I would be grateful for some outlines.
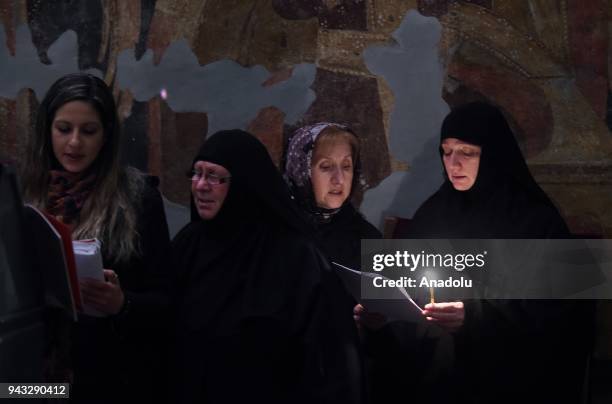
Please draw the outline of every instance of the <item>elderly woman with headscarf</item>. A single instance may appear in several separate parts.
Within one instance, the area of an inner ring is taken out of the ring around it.
[[[456,345],[457,376],[461,402],[474,403],[507,402],[578,403],[583,382],[589,331],[589,307],[574,302],[507,300],[473,300],[427,304],[423,314],[432,322],[453,333]],[[532,177],[506,119],[498,108],[484,102],[474,102],[453,109],[443,122],[441,130],[440,153],[444,169],[444,184],[417,210],[406,238],[461,238],[498,239],[521,238],[533,239],[570,237],[568,228],[555,206]]]
[[[217,132],[206,141],[193,161],[191,176],[193,219],[173,240],[173,253],[178,273],[175,295],[177,313],[175,367],[177,402],[234,403],[252,401],[271,403],[361,403],[361,372],[356,329],[352,321],[350,299],[322,255],[310,241],[311,230],[294,208],[287,187],[270,158],[266,149],[254,136],[239,130]]]
[[[359,153],[359,138],[348,126],[336,123],[321,122],[299,128],[290,139],[286,157],[285,178],[298,204],[315,227],[315,238],[319,246],[333,262],[356,269],[361,268],[361,239],[381,239],[381,233],[360,214],[351,203],[351,198],[362,180]],[[432,341],[431,336],[412,323],[388,323],[382,314],[369,311],[360,304],[354,306],[354,319],[363,330],[364,346],[367,356],[370,402],[386,402],[402,396],[390,383],[403,385],[403,389],[413,391],[412,398],[420,403],[431,395],[422,389],[431,377],[421,375],[432,371],[425,364],[439,352],[438,340]]]
[[[349,127],[341,124],[326,122],[321,122],[299,128],[290,139],[286,158],[285,177],[296,200],[316,228],[316,238],[320,246],[334,262],[356,269],[360,267],[360,248],[361,239],[378,239],[382,237],[381,233],[360,214],[351,203],[351,198],[360,183],[361,178],[361,165],[359,155],[359,138]]]

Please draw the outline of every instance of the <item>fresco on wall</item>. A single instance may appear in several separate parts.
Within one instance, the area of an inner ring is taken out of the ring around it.
[[[440,185],[442,168],[437,154],[437,131],[446,112],[455,105],[474,100],[487,100],[501,107],[512,126],[535,177],[557,205],[574,233],[591,237],[612,237],[612,101],[609,74],[612,64],[610,34],[611,2],[603,0],[463,0],[147,0],[133,1],[111,0],[67,1],[17,0],[0,4],[0,157],[19,161],[25,139],[33,129],[34,115],[42,94],[58,76],[83,69],[101,77],[114,89],[123,126],[123,161],[159,176],[174,233],[185,222],[190,182],[183,176],[203,138],[219,129],[238,127],[248,130],[265,143],[274,161],[280,166],[287,138],[297,126],[324,120],[349,123],[360,136],[363,144],[364,181],[354,201],[371,222],[382,228],[386,216],[408,217]],[[612,358],[611,306],[600,305],[599,357]]]
[[[127,49],[120,53],[117,62],[117,84],[122,90],[129,91],[137,101],[146,101],[158,95],[163,99],[171,110],[177,112],[203,112],[207,115],[208,129],[211,133],[233,127],[246,128],[248,124],[265,107],[275,106],[283,113],[288,124],[292,124],[302,117],[315,98],[315,94],[310,88],[314,80],[316,67],[312,64],[295,64],[284,80],[273,82],[267,82],[272,76],[265,67],[259,65],[244,67],[228,58],[200,66],[193,52],[185,40],[177,40],[168,47],[159,63],[154,65],[152,52],[147,51],[138,62]]]
[[[371,221],[381,227],[385,216],[409,216],[440,182],[440,168],[435,147],[438,127],[449,106],[481,98],[499,105],[505,112],[539,182],[550,193],[575,232],[593,235],[612,235],[612,213],[607,209],[612,193],[612,136],[609,129],[608,29],[607,2],[597,0],[578,5],[578,1],[463,1],[445,0],[399,1],[352,0],[286,1],[196,0],[95,1],[85,2],[19,1],[0,5],[0,66],[5,73],[0,79],[0,143],[5,154],[17,156],[26,133],[31,130],[32,114],[42,93],[56,77],[71,71],[88,70],[104,78],[115,90],[125,131],[123,145],[124,161],[160,176],[167,199],[186,205],[189,191],[183,181],[176,181],[206,134],[231,126],[250,130],[264,142],[279,165],[287,137],[297,126],[319,120],[335,120],[351,124],[364,142],[365,181],[355,201]]]
[[[19,0],[0,3],[0,136],[0,154],[18,161],[26,135],[32,131],[33,116],[41,96],[54,79],[66,73],[84,69],[104,78],[114,89],[124,130],[123,161],[160,176],[163,195],[177,207],[188,205],[189,185],[183,174],[205,136],[219,129],[234,127],[246,128],[265,143],[274,161],[280,165],[286,139],[297,126],[321,120],[348,122],[361,137],[363,145],[364,182],[355,200],[369,220],[381,227],[386,216],[411,216],[420,203],[434,191],[442,179],[437,149],[437,130],[448,108],[467,101],[487,100],[501,107],[510,122],[537,180],[552,198],[576,234],[612,237],[612,106],[610,79],[610,10],[609,1],[419,0],[217,0],[65,1]]]
[[[370,45],[364,52],[364,60],[369,70],[380,77],[386,82],[394,96],[393,108],[389,115],[388,128],[389,159],[396,164],[396,169],[375,188],[368,191],[361,207],[362,211],[371,222],[380,225],[386,216],[411,217],[423,201],[423,196],[431,195],[442,183],[441,166],[437,147],[439,126],[449,109],[442,97],[444,74],[438,50],[441,28],[437,19],[423,16],[413,9],[406,14],[397,30],[392,33],[393,42],[388,45]]]

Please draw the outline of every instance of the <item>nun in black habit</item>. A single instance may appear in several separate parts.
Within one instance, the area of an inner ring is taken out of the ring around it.
[[[463,144],[456,147],[457,164],[449,175],[448,168],[444,170],[444,183],[417,211],[410,226],[410,236],[441,238],[564,238],[570,235],[568,228],[554,205],[532,177],[512,132],[503,115],[497,108],[483,102],[474,102],[454,109],[444,120],[441,131],[440,155],[444,163],[445,154],[450,158],[452,146],[448,146],[446,152],[443,144],[459,140]],[[478,149],[479,161],[476,175],[468,189],[464,189],[467,183],[469,174],[456,167],[464,165],[473,149]]]
[[[524,300],[474,300],[426,305],[425,315],[431,320],[451,332],[455,340],[457,365],[454,379],[458,401],[468,403],[579,403],[592,331],[592,306],[587,302]],[[514,238],[537,239],[570,237],[567,226],[555,206],[532,177],[511,130],[500,110],[488,103],[474,102],[456,108],[445,118],[441,130],[440,155],[445,169],[443,186],[416,211],[409,233],[403,238],[456,238],[505,239]]]
[[[175,355],[175,390],[178,402],[234,403],[255,402],[280,403],[360,403],[362,398],[361,362],[358,349],[358,337],[351,315],[351,300],[323,257],[310,241],[313,232],[295,211],[287,187],[262,144],[254,136],[239,130],[217,132],[205,142],[193,162],[192,185],[192,221],[173,240],[173,250],[178,276],[175,290],[177,317]]]

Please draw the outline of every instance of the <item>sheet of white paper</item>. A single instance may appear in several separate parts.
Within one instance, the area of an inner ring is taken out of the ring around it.
[[[361,296],[361,281],[363,276],[372,279],[378,277],[387,278],[379,274],[358,271],[332,261],[338,270],[337,273],[344,283],[349,293],[369,311],[380,313],[386,316],[389,321],[398,321],[419,322],[424,320],[421,309],[414,301],[403,287],[387,288],[386,299],[363,299]]]

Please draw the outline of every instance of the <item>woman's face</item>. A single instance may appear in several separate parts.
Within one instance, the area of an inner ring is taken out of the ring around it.
[[[455,138],[448,138],[443,141],[441,145],[443,152],[443,162],[448,177],[455,189],[459,191],[465,191],[470,189],[474,184],[477,178],[479,166],[481,150],[480,146],[468,143]]]
[[[70,101],[63,105],[56,111],[51,127],[52,146],[55,157],[66,171],[77,174],[85,171],[94,163],[105,142],[104,131],[99,115],[93,106],[83,101]]]
[[[316,145],[312,158],[311,167],[311,179],[316,203],[318,207],[329,209],[336,209],[342,206],[350,194],[353,177],[353,161],[352,150],[348,141],[344,139],[336,139],[338,140],[325,141]]]
[[[192,185],[191,189],[195,205],[199,215],[203,220],[211,220],[217,215],[223,205],[228,193],[230,184],[229,180],[230,174],[228,170],[220,165],[205,161],[198,161],[193,165],[194,175],[192,178]]]

